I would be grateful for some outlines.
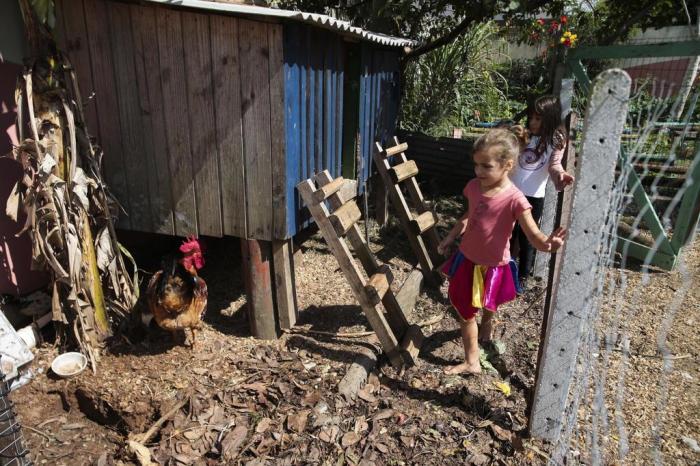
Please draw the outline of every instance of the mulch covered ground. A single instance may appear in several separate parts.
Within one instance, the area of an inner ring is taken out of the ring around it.
[[[300,319],[296,330],[271,343],[250,339],[236,241],[210,240],[204,276],[210,287],[210,305],[196,350],[174,345],[169,335],[156,329],[135,331],[111,343],[100,364],[97,376],[87,373],[64,381],[46,372],[56,350],[47,343],[38,350],[35,367],[45,370],[30,383],[12,394],[36,464],[135,464],[125,446],[128,434],[143,433],[174,405],[185,402],[148,443],[153,460],[168,465],[209,464],[534,464],[547,462],[547,445],[525,438],[526,402],[533,388],[541,319],[541,291],[536,288],[500,310],[494,336],[504,344],[484,355],[486,371],[480,376],[443,376],[442,369],[464,358],[457,326],[445,297],[447,287],[422,293],[408,320],[423,323],[426,337],[416,366],[398,373],[382,359],[355,401],[345,400],[336,390],[350,363],[363,351],[378,352],[378,345],[334,259],[318,234],[303,244],[296,266]],[[698,382],[700,302],[697,288],[671,330],[672,353],[687,356],[674,362],[662,439],[663,458],[670,464],[696,463],[700,458],[680,437],[700,440]],[[654,354],[658,307],[652,300],[669,298],[658,291],[635,314],[640,323],[632,326],[635,357],[627,363],[627,398],[622,408],[630,424],[631,462],[648,465],[648,421],[655,416],[658,375],[663,361],[645,355]],[[397,288],[412,269],[413,258],[399,227],[391,225],[381,230],[371,228],[372,248],[381,260],[391,264]],[[678,286],[679,274],[655,274],[647,286],[649,292]],[[444,220],[458,214],[461,207],[455,199],[441,199],[436,206]],[[688,252],[688,263],[697,283],[700,243]],[[153,252],[139,263],[152,272],[158,265]],[[586,463],[585,436],[580,437],[581,461]],[[159,248],[177,247],[158,241]]]

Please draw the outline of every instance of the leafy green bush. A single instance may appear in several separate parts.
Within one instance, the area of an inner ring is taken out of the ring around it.
[[[407,65],[405,88],[401,111],[401,125],[404,129],[421,132],[435,136],[443,136],[451,133],[453,127],[465,127],[477,120],[486,120],[510,116],[507,96],[508,82],[498,71],[495,53],[489,44],[496,39],[497,27],[492,23],[484,23],[474,27],[471,31],[450,44],[422,56]]]

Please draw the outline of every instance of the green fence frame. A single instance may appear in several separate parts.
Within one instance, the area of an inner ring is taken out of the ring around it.
[[[672,238],[668,237],[660,220],[637,174],[633,168],[628,171],[627,187],[640,210],[640,214],[655,240],[652,247],[638,243],[628,238],[617,237],[617,250],[628,256],[633,257],[666,270],[673,270],[681,250],[692,237],[700,216],[700,149],[698,149],[688,171],[686,180],[681,189],[685,190],[679,208],[679,212]],[[587,47],[581,47],[569,50],[564,60],[565,68],[586,93],[590,93],[592,84],[582,60],[587,59],[614,59],[637,58],[679,57],[700,55],[700,40],[638,45],[622,45]],[[620,147],[619,165],[623,166],[629,163],[628,157],[623,147]]]

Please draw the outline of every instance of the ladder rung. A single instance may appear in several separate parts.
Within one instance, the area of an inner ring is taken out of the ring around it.
[[[376,305],[380,303],[388,290],[393,277],[389,268],[385,263],[384,265],[380,266],[377,273],[373,274],[365,288],[369,299],[372,305]]]
[[[412,219],[410,223],[414,234],[419,235],[435,225],[435,219],[433,213],[430,211],[426,211]]]
[[[409,161],[399,164],[393,167],[389,170],[392,180],[395,184],[402,182],[404,180],[414,176],[418,174],[418,168],[414,160],[409,160]]]
[[[390,157],[397,154],[404,152],[408,149],[408,144],[406,143],[402,143],[395,146],[388,148],[384,151],[386,157]]]
[[[361,213],[355,201],[354,200],[348,202],[341,206],[332,213],[329,218],[338,236],[342,236],[346,234],[349,229],[361,218]]]
[[[314,201],[318,202],[322,202],[324,201],[333,194],[339,191],[342,187],[345,181],[342,177],[338,177],[329,183],[316,190],[313,194]]]

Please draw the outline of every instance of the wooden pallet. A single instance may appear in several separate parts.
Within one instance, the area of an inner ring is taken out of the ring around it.
[[[367,245],[356,222],[360,219],[361,213],[354,199],[355,194],[354,190],[343,189],[350,185],[341,177],[333,179],[327,170],[316,175],[314,180],[308,179],[298,184],[297,188],[337,261],[361,307],[390,361],[396,367],[413,364],[419,350],[423,337],[420,327],[409,324],[402,309],[390,287],[392,276],[388,266],[379,264]],[[348,240],[369,279],[365,278],[350,251],[346,239]]]
[[[427,282],[435,286],[441,283],[439,276],[434,270],[434,261],[439,259],[437,248],[440,241],[435,226],[438,220],[436,215],[426,204],[415,177],[418,173],[418,168],[415,161],[407,159],[405,152],[408,148],[408,144],[399,142],[398,138],[394,138],[396,144],[392,147],[384,148],[377,142],[373,156],[375,164],[389,195],[390,199],[413,250],[418,259],[420,267]],[[418,215],[413,215],[401,189],[403,185],[406,189]]]

